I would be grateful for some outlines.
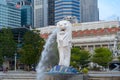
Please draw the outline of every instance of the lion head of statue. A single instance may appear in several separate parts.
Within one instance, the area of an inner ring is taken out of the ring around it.
[[[71,27],[71,23],[70,22],[66,20],[61,20],[63,21],[59,21],[57,24],[57,27],[60,28],[61,31],[65,31],[66,30],[70,27]]]

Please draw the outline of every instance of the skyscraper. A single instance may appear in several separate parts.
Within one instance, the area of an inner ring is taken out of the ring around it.
[[[30,0],[32,1],[33,15],[33,24],[34,28],[37,28],[47,26],[48,22],[47,18],[48,20],[48,4],[47,0]]]
[[[55,0],[48,0],[48,25],[55,25]]]
[[[13,28],[17,27],[21,27],[21,13],[20,9],[15,8],[14,6],[8,5],[6,1],[4,0],[0,0],[0,28],[5,27],[13,27]]]
[[[16,2],[16,7],[21,9],[21,26],[23,27],[27,27],[28,29],[31,25],[32,28],[32,10],[31,1],[25,0],[19,0],[17,1]]]
[[[99,21],[99,13],[98,4],[98,0],[80,0],[80,4],[81,2],[80,6],[81,18],[81,22],[86,22]]]
[[[55,0],[55,23],[63,19],[64,17],[69,16],[73,16],[77,18],[78,22],[80,22],[80,0]]]
[[[25,5],[21,6],[21,26],[29,28],[31,25],[32,27],[32,7],[29,5]]]

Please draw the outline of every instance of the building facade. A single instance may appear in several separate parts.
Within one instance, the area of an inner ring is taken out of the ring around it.
[[[72,42],[73,46],[75,46],[79,47],[83,49],[89,50],[91,53],[95,48],[102,47],[106,47],[112,50],[114,49],[114,44],[116,37],[119,37],[119,40],[118,40],[120,43],[120,37],[119,35],[117,36],[118,33],[120,33],[120,22],[118,21],[101,21],[97,22],[91,22],[83,23],[73,24],[72,31],[72,39],[73,37]],[[42,38],[47,39],[49,34],[51,34],[51,32],[57,27],[55,26],[50,26],[48,27],[37,29],[40,30],[41,37],[44,37]]]
[[[77,19],[79,23],[80,21],[80,0],[55,0],[55,23],[56,23],[61,20],[65,17],[70,16],[75,16]]]
[[[99,13],[98,4],[98,0],[80,0],[80,4],[81,2],[80,7],[81,21],[82,22],[86,22],[99,21]]]
[[[55,25],[55,0],[48,0],[48,25]]]
[[[32,10],[31,1],[29,0],[12,0],[7,3],[14,5],[13,6],[21,10],[21,27],[28,27],[26,28],[32,27]]]
[[[4,1],[0,1],[0,28],[5,27],[13,27],[13,28],[17,27],[21,27],[21,10],[14,7],[15,6],[8,5],[6,1],[2,0]]]
[[[32,10],[33,14],[33,27],[36,28],[43,27],[48,25],[48,19],[47,21],[48,17],[48,1],[46,0],[31,0],[32,2],[32,8],[33,12]]]
[[[32,27],[32,7],[28,5],[23,5],[21,8],[21,26],[24,27],[28,27],[28,29],[31,25]]]

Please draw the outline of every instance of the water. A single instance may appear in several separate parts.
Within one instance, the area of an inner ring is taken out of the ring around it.
[[[45,44],[44,47],[44,51],[43,49],[42,54],[40,60],[36,69],[37,73],[37,80],[44,80],[42,79],[44,75],[44,72],[47,72],[48,68],[55,66],[58,62],[59,58],[58,57],[58,52],[56,39],[57,37],[57,33],[59,30],[60,29],[55,29],[48,38],[48,39]]]

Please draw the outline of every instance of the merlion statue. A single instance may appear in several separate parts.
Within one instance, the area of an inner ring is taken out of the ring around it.
[[[71,51],[72,43],[71,45],[72,35],[72,31],[71,30],[72,26],[70,22],[65,20],[63,20],[57,23],[57,27],[59,30],[59,32],[57,32],[57,41],[58,45],[59,59],[59,65],[63,65],[69,67],[70,63]]]

